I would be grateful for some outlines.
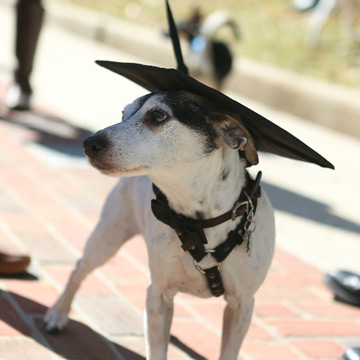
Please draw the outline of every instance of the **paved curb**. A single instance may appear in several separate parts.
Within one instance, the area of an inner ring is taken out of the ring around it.
[[[301,75],[289,70],[283,69],[247,58],[241,57],[235,64],[235,68],[232,75],[227,84],[228,89],[284,111],[342,132],[360,138],[360,127],[359,123],[360,113],[360,92]],[[61,4],[57,2],[51,2],[48,7],[48,19],[53,22],[70,30],[119,48],[134,55],[145,58],[150,62],[163,66],[174,66],[174,59],[169,41],[160,35],[160,31],[152,30],[135,25],[129,22],[117,19],[105,13],[97,12],[71,4]]]

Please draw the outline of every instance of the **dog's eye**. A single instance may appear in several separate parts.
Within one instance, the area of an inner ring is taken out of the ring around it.
[[[158,122],[161,122],[166,120],[168,116],[162,112],[157,110],[156,110],[152,112],[152,119]]]

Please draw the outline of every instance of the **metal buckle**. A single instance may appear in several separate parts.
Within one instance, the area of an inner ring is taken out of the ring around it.
[[[246,212],[248,212],[249,208],[249,202],[249,201],[245,201],[243,202],[237,202],[234,206],[232,212],[231,218],[233,221],[235,220],[237,216],[236,217],[236,212],[242,205],[246,205]],[[250,199],[250,201],[250,202],[252,201]],[[250,203],[251,205],[253,205],[251,204],[253,203]],[[246,196],[248,197],[247,194]]]

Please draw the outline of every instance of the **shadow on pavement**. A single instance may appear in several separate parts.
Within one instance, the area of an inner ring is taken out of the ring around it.
[[[31,338],[50,350],[67,359],[99,359],[114,360],[119,359],[118,353],[124,358],[128,360],[146,360],[143,356],[125,347],[111,341],[107,339],[83,323],[73,320],[69,321],[64,331],[54,334],[47,333],[44,329],[42,319],[48,308],[40,303],[12,292],[5,291],[0,289],[0,320],[19,332],[24,335]],[[171,336],[170,342],[193,359],[198,360],[205,360],[207,359],[180,341],[177,337]],[[27,320],[31,322],[31,327],[22,319],[17,311],[17,307],[20,307],[23,313],[27,315]],[[33,326],[41,335],[35,334],[31,329]],[[16,308],[11,304],[15,301],[17,304]]]
[[[40,145],[48,148],[54,151],[59,152],[74,157],[85,159],[85,155],[83,150],[82,143],[88,136],[92,135],[92,132],[86,129],[76,126],[65,120],[44,111],[12,111],[10,110],[0,118],[4,121],[36,132],[35,142]]]
[[[17,280],[34,281],[39,280],[39,279],[36,275],[31,273],[31,272],[26,271],[26,272],[20,274],[10,275],[0,274],[0,279],[10,279]]]
[[[170,343],[180,349],[192,358],[192,359],[197,360],[207,360],[207,358],[206,358],[194,351],[194,350],[190,348],[179,339],[176,337],[172,335],[171,335],[170,339]]]
[[[68,359],[101,359],[114,360],[119,359],[116,352],[122,355],[123,358],[130,360],[146,360],[143,356],[109,340],[82,323],[71,319],[63,332],[56,334],[49,334],[43,328],[42,316],[46,313],[47,307],[37,302],[12,292],[0,291],[0,320],[12,327],[22,334],[31,338],[36,341],[41,345],[48,348],[62,357]],[[21,319],[15,308],[8,300],[11,297],[26,315],[28,315],[28,319],[41,335],[35,334],[23,319]]]
[[[268,183],[262,182],[262,186],[266,191],[274,208],[282,211],[326,225],[341,229],[358,234],[360,233],[360,224],[351,221],[331,213],[331,208],[327,205],[323,203],[276,186]]]

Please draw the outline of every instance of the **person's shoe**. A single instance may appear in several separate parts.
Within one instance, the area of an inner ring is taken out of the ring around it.
[[[15,275],[19,274],[24,273],[26,269],[29,265],[31,260],[29,256],[23,256],[11,255],[3,253],[0,252],[0,275]]]
[[[360,348],[350,348],[346,350],[342,358],[338,360],[360,360]]]
[[[350,272],[342,270],[331,270],[324,278],[324,283],[334,292],[335,298],[341,301],[360,307],[360,275]]]
[[[18,110],[22,110],[22,111],[31,109],[30,108],[30,102],[31,94],[24,91],[18,83],[14,83],[9,89],[7,93],[6,102],[7,106],[11,109]]]

